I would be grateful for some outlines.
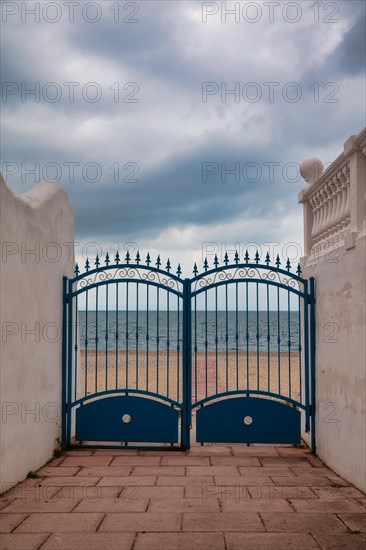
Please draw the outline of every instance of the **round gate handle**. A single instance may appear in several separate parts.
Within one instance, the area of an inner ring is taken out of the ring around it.
[[[131,416],[128,414],[124,414],[122,417],[122,422],[127,424],[131,422]]]
[[[250,416],[245,416],[243,419],[243,423],[248,426],[252,424],[253,422],[253,418]]]

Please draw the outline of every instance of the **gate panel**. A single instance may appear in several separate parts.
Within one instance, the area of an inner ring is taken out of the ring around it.
[[[187,372],[183,367],[183,334],[184,312],[183,303],[184,283],[179,265],[176,274],[172,274],[169,259],[165,270],[161,269],[160,256],[153,268],[149,254],[146,259],[146,265],[141,264],[139,252],[133,265],[128,252],[124,263],[120,265],[118,252],[112,266],[107,254],[104,267],[97,256],[93,270],[87,260],[84,274],[80,273],[77,265],[74,278],[68,281],[68,292],[65,297],[68,321],[65,372],[64,443],[68,444],[72,442],[90,446],[101,441],[105,444],[116,443],[126,446],[136,443],[143,447],[145,443],[177,445],[180,434],[181,446],[187,445],[186,430],[182,429],[182,425],[188,426],[184,395],[187,390]]]
[[[207,258],[204,263],[204,272],[199,275],[196,265],[191,283],[192,309],[192,408],[196,413],[197,442],[299,444],[301,437],[301,410],[304,418],[306,431],[310,431],[310,363],[313,340],[309,338],[309,306],[312,300],[308,293],[308,281],[302,278],[299,265],[296,274],[290,272],[291,266],[288,260],[285,269],[280,268],[279,256],[271,267],[268,253],[265,264],[261,264],[258,252],[251,262],[247,251],[242,264],[236,252],[232,265],[226,254],[224,264],[220,266],[216,255],[213,269],[209,269]],[[250,417],[250,425],[244,422],[245,417]]]

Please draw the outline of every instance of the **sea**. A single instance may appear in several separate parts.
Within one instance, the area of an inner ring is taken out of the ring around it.
[[[217,351],[269,351],[287,351],[298,352],[301,345],[301,329],[298,311],[268,311],[250,311],[246,312],[224,311],[192,311],[192,347],[205,352],[207,342],[207,351],[215,351],[217,346]],[[87,349],[136,350],[173,350],[182,349],[182,312],[172,311],[148,311],[128,311],[97,311],[78,312],[78,322],[74,329],[79,339],[81,349]]]

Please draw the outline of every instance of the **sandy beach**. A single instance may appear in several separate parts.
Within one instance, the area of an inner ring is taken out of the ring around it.
[[[219,351],[216,357],[215,352],[207,352],[207,368],[205,352],[192,353],[192,398],[193,402],[215,393],[249,388],[253,390],[271,391],[289,396],[291,387],[291,398],[299,399],[300,372],[299,363],[299,353],[280,353],[280,377],[279,372],[278,353],[260,352],[258,356],[256,352],[239,352],[237,356],[235,351],[229,351],[227,358],[225,352]],[[157,351],[139,351],[137,356],[135,351],[119,351],[117,356],[115,351],[100,350],[97,355],[96,350],[80,350],[80,356],[78,397],[108,389],[125,388],[147,390],[159,393],[178,401],[182,400],[182,353],[161,351],[157,355]],[[289,358],[291,366],[289,377]]]

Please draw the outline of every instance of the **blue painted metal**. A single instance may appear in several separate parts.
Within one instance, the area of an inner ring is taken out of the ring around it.
[[[250,397],[244,398],[234,398],[221,400],[198,409],[196,414],[197,430],[197,442],[222,443],[228,442],[235,443],[248,443],[297,444],[301,443],[300,411],[295,408],[273,400]]]
[[[164,271],[159,255],[154,265],[148,252],[144,266],[138,251],[134,262],[127,250],[124,263],[120,265],[120,255],[116,253],[113,265],[107,253],[103,267],[97,255],[93,270],[87,258],[84,273],[76,266],[74,279],[63,279],[63,298],[64,302],[62,356],[63,376],[62,403],[62,444],[69,444],[73,435],[71,417],[74,410],[76,421],[76,439],[118,442],[168,443],[172,445],[178,441],[178,425],[180,421],[180,449],[189,448],[192,410],[196,410],[198,441],[202,443],[211,441],[261,443],[300,443],[300,409],[305,411],[305,431],[311,431],[311,446],[315,451],[315,298],[314,279],[303,279],[300,266],[292,273],[289,259],[282,270],[278,254],[273,267],[268,252],[262,265],[257,251],[252,262],[246,250],[243,264],[236,250],[232,265],[226,252],[222,266],[215,255],[212,269],[205,257],[201,274],[195,262],[192,278],[181,279],[182,271],[180,263],[174,275],[169,258]],[[89,372],[88,367],[88,328],[85,337],[85,377],[83,393],[80,398],[78,355],[78,297],[85,294],[87,320],[90,290],[95,292],[95,387],[92,395],[87,393]],[[161,290],[167,294],[166,363],[162,366],[157,352],[155,368],[156,384],[151,384],[154,366],[149,351],[152,311],[156,312],[154,336],[158,353],[161,343],[159,314],[164,295]],[[170,396],[169,380],[171,365],[170,354],[170,294],[177,296],[177,383],[175,398]],[[300,355],[300,396],[292,397],[292,356],[294,352],[291,329],[292,315],[290,299],[297,295],[298,307],[297,314],[299,330],[297,351]],[[203,292],[204,326],[202,332],[204,339],[204,395],[198,396],[197,375],[197,298]],[[108,290],[111,284],[115,286],[116,297],[115,342],[115,388],[108,376],[109,347]],[[139,376],[139,324],[139,288],[146,284],[146,377]],[[218,314],[218,291],[224,286],[225,342],[223,366],[224,392],[219,385]],[[121,346],[119,342],[119,285],[125,285],[126,320],[125,379],[119,378]],[[249,353],[249,286],[254,288],[256,319],[256,352],[255,373],[250,372]],[[113,408],[128,403],[133,404],[135,417],[144,418],[144,423],[124,426],[122,432],[118,422],[111,417]],[[259,291],[265,288],[266,334],[266,367],[260,360]],[[106,296],[104,350],[105,361],[98,365],[98,357],[102,351],[99,341],[99,293],[104,290]],[[280,325],[280,291],[286,296],[287,326],[287,357],[282,361]],[[130,288],[136,288],[137,329],[134,347],[128,332]],[[208,327],[209,295],[214,289],[215,345],[209,350]],[[277,292],[277,338],[270,335],[270,287]],[[235,422],[228,430],[219,419],[232,415],[242,415],[244,411],[249,416],[255,415],[256,421],[249,426]],[[229,289],[233,283],[235,308],[234,337],[229,330]],[[135,351],[135,386],[129,380],[129,350]],[[213,388],[208,383],[209,353],[215,357]],[[235,389],[231,388],[229,354],[234,349]],[[161,367],[167,370],[167,382],[163,391],[158,380]],[[150,287],[156,287],[156,309],[151,310]],[[105,367],[105,389],[101,388],[97,372]],[[194,399],[192,403],[192,353],[194,353]],[[271,353],[277,353],[277,366],[273,369],[271,365]],[[245,329],[241,337],[239,329],[240,310]],[[266,368],[265,388],[261,387],[262,368]],[[239,349],[247,349],[244,363],[240,360]],[[273,352],[270,344],[277,340],[277,351]],[[96,422],[90,420],[96,414],[101,416]],[[192,348],[192,330],[195,344]]]
[[[316,344],[315,331],[315,306],[316,302],[315,295],[315,281],[314,277],[310,277],[310,351],[311,395],[311,449],[314,454],[316,451],[316,432],[315,428],[316,416],[316,387],[315,364],[315,348]]]
[[[99,399],[80,406],[76,411],[76,440],[94,442],[101,441],[122,442],[149,442],[174,443],[178,441],[178,410],[154,400],[130,395],[128,396],[118,396]],[[127,415],[127,423],[123,421]]]

